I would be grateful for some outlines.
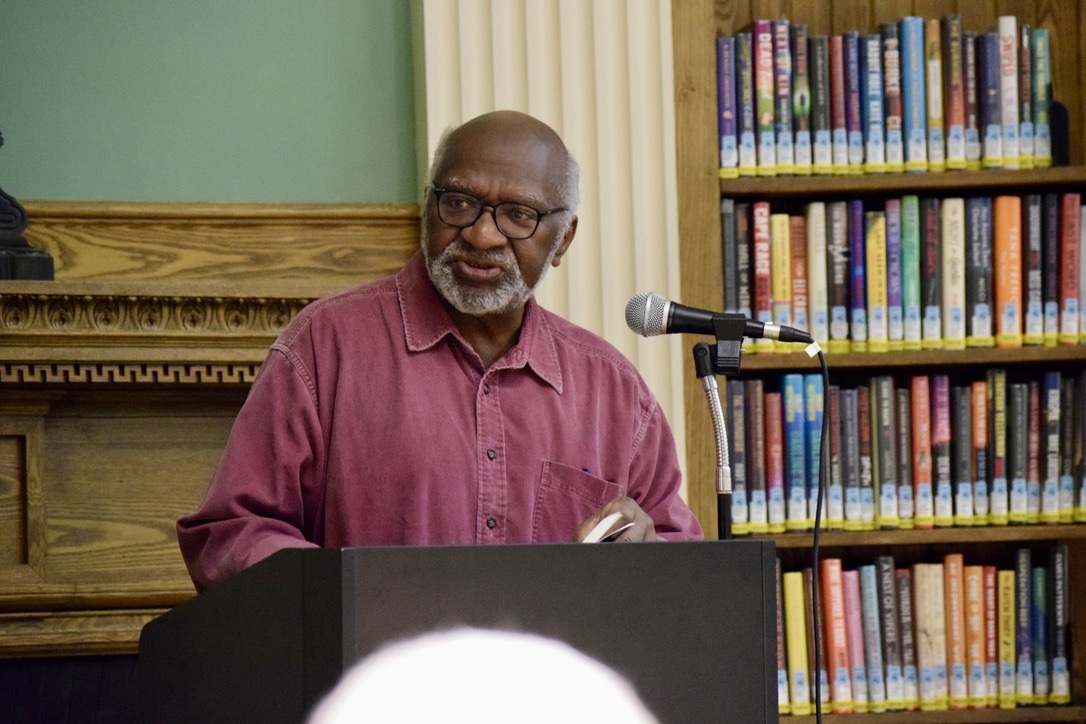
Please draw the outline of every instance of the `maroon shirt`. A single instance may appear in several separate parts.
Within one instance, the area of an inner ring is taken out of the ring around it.
[[[600,338],[529,301],[518,343],[488,369],[457,331],[428,277],[420,252],[397,275],[315,302],[302,311],[274,343],[235,422],[221,460],[200,509],[178,520],[179,543],[193,580],[200,589],[231,576],[283,547],[478,544],[570,542],[579,524],[616,495],[629,495],[651,516],[660,537],[674,540],[701,539],[701,525],[678,495],[680,475],[673,437],[661,408],[631,363]]]

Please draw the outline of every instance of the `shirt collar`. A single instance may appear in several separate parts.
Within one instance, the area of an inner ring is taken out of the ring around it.
[[[422,252],[418,250],[396,276],[397,293],[402,316],[407,349],[413,352],[420,352],[434,346],[447,335],[455,336],[464,346],[468,347],[453,322],[427,272]],[[562,378],[554,331],[551,320],[533,296],[527,302],[524,321],[518,343],[493,365],[495,369],[527,367],[558,392],[562,393]]]

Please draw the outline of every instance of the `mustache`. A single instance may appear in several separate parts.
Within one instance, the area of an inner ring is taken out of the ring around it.
[[[456,240],[445,248],[439,256],[438,261],[444,264],[448,264],[460,261],[482,265],[491,265],[499,267],[505,271],[509,271],[512,263],[501,250],[480,250],[473,247],[462,240]]]

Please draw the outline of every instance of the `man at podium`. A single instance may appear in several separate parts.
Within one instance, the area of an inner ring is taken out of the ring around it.
[[[540,307],[532,295],[550,266],[559,266],[576,233],[579,168],[557,133],[541,122],[520,112],[502,111],[482,115],[446,133],[435,151],[422,211],[421,248],[396,275],[320,300],[303,310],[272,345],[232,430],[201,507],[178,521],[179,544],[196,586],[201,590],[233,575],[284,547],[543,543],[579,541],[606,515],[617,512],[630,524],[619,539],[633,541],[701,539],[700,524],[679,496],[680,475],[673,435],[659,405],[632,364],[604,340]]]

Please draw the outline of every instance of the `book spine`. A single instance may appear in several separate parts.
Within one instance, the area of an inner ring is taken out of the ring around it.
[[[988,432],[987,385],[986,381],[974,381],[970,386],[972,429],[972,460],[974,521],[975,525],[987,525],[989,521],[990,507],[988,487],[988,460],[989,438]]]
[[[829,351],[836,353],[849,351],[851,347],[849,323],[851,270],[849,256],[848,212],[846,201],[830,201],[827,206],[828,216],[827,266],[830,316],[830,334]]]
[[[1027,345],[1042,345],[1044,341],[1044,307],[1043,284],[1042,243],[1042,217],[1041,196],[1037,194],[1030,194],[1024,197],[1022,221],[1025,277],[1025,294],[1024,298],[1025,316],[1023,342]]]
[[[933,18],[925,21],[925,48],[927,95],[928,171],[943,172],[946,167],[946,155],[944,131],[945,117],[943,103],[943,54],[940,21]]]
[[[1023,342],[1023,313],[1021,308],[1023,299],[1022,216],[1021,198],[1017,196],[997,196],[993,204],[995,261],[995,304],[996,342],[999,347],[1021,347]]]
[[[1081,222],[1081,194],[1076,192],[1063,193],[1061,200],[1060,273],[1060,324],[1059,343],[1065,345],[1078,344],[1079,320],[1080,311],[1078,307],[1079,289],[1080,244]]]
[[[1048,665],[1048,635],[1047,568],[1035,565],[1031,571],[1031,625],[1033,665],[1033,705],[1042,706],[1049,703],[1050,683]]]
[[[844,483],[844,530],[849,531],[861,530],[863,526],[863,515],[860,490],[859,404],[857,389],[841,389],[840,393],[841,413],[840,425],[841,429],[841,465]]]
[[[848,128],[846,114],[847,96],[845,78],[845,61],[844,38],[840,34],[829,37],[831,133],[833,174],[847,174],[849,161]]]
[[[777,174],[790,175],[794,173],[794,146],[792,108],[792,67],[790,22],[786,19],[772,20],[774,62],[775,112],[775,130]]]
[[[1032,28],[1025,23],[1018,27],[1018,58],[1019,144],[1019,152],[1020,168],[1031,169],[1035,167],[1035,148],[1032,115],[1032,79]]]
[[[1069,378],[1063,378],[1061,386],[1061,395],[1060,466],[1058,502],[1058,523],[1074,523],[1074,480],[1076,468],[1076,438],[1075,427],[1079,413],[1076,407],[1076,381]]]
[[[1079,343],[1086,343],[1086,204],[1079,208],[1079,261],[1078,265],[1079,273],[1078,289],[1079,293],[1078,313],[1079,319]]]
[[[868,564],[859,567],[864,651],[867,673],[869,712],[877,713],[886,711],[887,703],[882,654],[883,633],[880,625],[878,580],[876,566]]]
[[[850,321],[851,351],[858,352],[867,351],[868,329],[866,286],[865,223],[863,204],[861,200],[848,201],[848,224],[850,280]]]
[[[822,612],[826,636],[827,666],[831,687],[831,712],[835,714],[851,713],[853,711],[851,677],[846,629],[844,593],[842,579],[842,563],[840,558],[829,558],[820,560]]]
[[[873,530],[875,526],[876,512],[876,496],[873,466],[872,438],[870,392],[867,387],[859,387],[857,393],[858,425],[860,485],[861,530]]]
[[[767,324],[774,324],[773,308],[771,218],[768,202],[754,202],[753,209],[753,309],[755,320]],[[772,341],[763,339],[755,342],[755,349],[763,351],[774,349]]]
[[[987,168],[1001,168],[1003,164],[1002,109],[1001,98],[1000,57],[999,34],[995,32],[980,34],[977,40],[977,57],[979,85],[978,92],[978,103],[980,111],[980,122],[983,133],[982,150],[982,167]]]
[[[1016,671],[1015,700],[1018,705],[1029,705],[1033,703],[1032,638],[1030,608],[1032,599],[1031,556],[1029,549],[1020,548],[1015,551],[1014,579],[1015,583],[1015,625]]]
[[[947,657],[949,680],[949,709],[963,709],[969,705],[966,635],[964,564],[962,554],[953,553],[945,556],[943,565],[946,621]]]
[[[929,378],[922,375],[911,377],[910,386],[912,453],[912,474],[914,490],[915,512],[915,527],[919,529],[931,529],[934,524],[934,501]]]
[[[882,61],[881,53],[882,47],[881,36],[877,34],[867,34],[860,37],[861,93],[861,110],[864,145],[864,171],[868,173],[881,173],[886,171],[884,101]]]
[[[784,213],[772,213],[770,218],[771,268],[771,305],[773,312],[773,324],[792,326],[792,274],[791,267],[792,249],[790,216]],[[783,350],[785,346],[782,342],[770,346]]]
[[[812,338],[821,345],[828,346],[829,338],[829,291],[827,271],[827,242],[826,203],[818,201],[807,204],[806,214],[807,250],[806,256],[808,283],[808,319]]]
[[[942,39],[944,60],[943,77],[946,102],[945,115],[946,137],[946,167],[950,169],[966,169],[965,136],[965,87],[962,20],[960,15],[956,13],[945,14],[942,20]]]
[[[981,130],[979,110],[979,85],[977,55],[977,33],[973,31],[963,31],[963,66],[965,105],[965,146],[966,170],[977,170],[981,168]]]
[[[968,705],[972,708],[981,708],[987,705],[987,682],[985,646],[984,585],[983,566],[972,565],[963,567],[965,614],[966,669],[968,685]]]
[[[881,634],[882,659],[885,672],[886,709],[891,711],[904,710],[905,691],[902,670],[901,641],[894,560],[892,556],[879,556],[876,560],[878,611]]]
[[[791,714],[791,699],[789,682],[788,663],[786,648],[786,630],[784,613],[783,576],[779,557],[775,560],[776,610],[776,641],[777,685],[778,713],[783,714]]]
[[[928,147],[926,94],[924,19],[917,16],[908,16],[900,21],[900,33],[905,169],[910,172],[928,171],[927,147]]]
[[[726,312],[737,312],[738,306],[738,248],[736,236],[735,203],[732,198],[722,198],[720,204],[722,273],[723,285],[723,304]]]
[[[1058,194],[1050,193],[1042,196],[1042,285],[1044,321],[1044,346],[1056,346],[1059,338],[1060,284],[1060,240],[1061,236],[1060,217],[1060,202]]]
[[[784,441],[782,395],[778,392],[766,392],[764,396],[766,483],[768,522],[768,533],[784,533],[786,526]]]
[[[940,200],[935,198],[925,198],[920,201],[920,274],[922,322],[922,345],[924,349],[942,349],[944,345],[942,325],[942,279],[943,275]]]
[[[845,515],[844,510],[844,475],[842,455],[841,410],[841,389],[832,384],[826,392],[826,412],[829,416],[828,424],[829,472],[826,517],[826,527],[830,530],[844,530]]]
[[[1034,142],[1034,166],[1045,167],[1052,165],[1050,113],[1051,91],[1049,33],[1047,29],[1034,28],[1031,33],[1031,67],[1033,78],[1031,83]]]
[[[808,660],[807,669],[810,674],[811,700],[812,705],[816,700],[814,681],[818,682],[818,687],[817,695],[823,707],[829,704],[829,685],[827,673],[825,667],[825,633],[821,624],[821,620],[816,621],[814,615],[814,575],[812,567],[805,567],[802,571],[804,595],[805,630],[807,645]],[[821,653],[816,657],[815,641],[818,641],[821,647]],[[817,672],[818,679],[813,678]]]
[[[752,312],[752,267],[751,263],[752,251],[751,207],[749,203],[737,201],[734,205],[734,234],[736,242],[736,309],[739,314],[750,318]]]
[[[863,619],[859,572],[855,570],[842,571],[842,586],[844,595],[847,642],[851,672],[853,706],[854,712],[863,713],[869,711],[869,702]]]
[[[989,347],[995,344],[992,329],[992,305],[993,301],[992,284],[993,267],[992,260],[992,210],[991,199],[986,197],[974,197],[966,200],[967,265],[966,270],[966,344],[971,347]]]
[[[1059,522],[1060,504],[1061,428],[1062,378],[1060,371],[1047,371],[1044,376],[1041,405],[1042,409],[1042,425],[1043,429],[1041,477],[1042,482],[1040,510],[1040,519],[1042,523],[1053,524]]]
[[[898,173],[904,171],[903,106],[901,83],[901,54],[897,25],[893,23],[885,23],[880,26],[885,104],[885,152],[887,172]]]
[[[999,705],[999,687],[1000,683],[999,660],[998,606],[997,591],[997,570],[995,566],[983,566],[984,585],[984,620],[986,692],[985,703],[986,707],[994,707]]]
[[[872,352],[887,352],[889,347],[888,320],[887,316],[888,300],[887,247],[886,222],[885,213],[881,211],[866,211],[864,215],[864,251],[867,309],[867,349]]]
[[[807,250],[808,244],[807,219],[805,214],[796,214],[789,217],[791,296],[791,325],[799,329],[810,330],[810,322],[808,317],[809,303],[809,271]],[[790,343],[784,343],[786,350]]]
[[[1069,571],[1069,547],[1061,542],[1050,550],[1050,564],[1049,579],[1052,588],[1049,597],[1052,609],[1050,620],[1052,633],[1050,642],[1051,654],[1051,702],[1057,704],[1065,704],[1071,701],[1071,692],[1069,661],[1069,596],[1070,592]]]
[[[848,143],[848,174],[858,174],[863,172],[864,150],[862,95],[863,84],[861,68],[859,32],[849,31],[843,34],[845,89],[845,113]]]
[[[1035,524],[1040,522],[1041,502],[1041,493],[1042,417],[1041,384],[1035,380],[1031,380],[1027,383],[1028,391],[1027,457],[1027,523]]]
[[[896,388],[896,430],[897,460],[898,464],[897,473],[898,507],[901,529],[911,529],[915,527],[915,504],[913,495],[911,435],[912,431],[910,390],[904,387]]]
[[[874,470],[878,500],[876,523],[879,528],[890,529],[900,528],[900,517],[898,508],[896,444],[897,445],[895,402],[895,394],[892,376],[877,376],[872,381],[873,447],[878,450],[876,458],[877,464]]]
[[[906,195],[901,200],[902,231],[901,238],[903,329],[903,346],[905,350],[914,351],[922,348],[921,309],[920,240],[920,199],[914,195]]]
[[[720,177],[725,178],[738,178],[738,142],[736,121],[735,64],[735,37],[717,37],[717,88]]]
[[[825,411],[825,397],[822,377],[818,374],[804,374],[803,379],[804,391],[806,450],[806,474],[808,509],[808,528],[812,528],[816,517],[822,460],[822,442],[821,438],[823,418]],[[829,502],[823,499],[824,506]]]
[[[941,202],[942,225],[941,232],[942,262],[943,271],[942,280],[943,341],[945,349],[965,349],[965,221],[964,198],[947,198]]]
[[[1075,522],[1086,522],[1086,372],[1081,372],[1076,382],[1073,431],[1074,440],[1073,445],[1073,460],[1072,464],[1074,480],[1073,484],[1075,497],[1073,518]]]
[[[805,407],[803,377],[801,374],[785,374],[781,384],[784,408],[783,437],[785,448],[784,454],[786,489],[786,529],[792,531],[807,530],[810,526],[810,521],[807,515],[807,504]]]
[[[753,28],[755,95],[756,101],[757,145],[758,176],[773,176],[777,174],[775,111],[775,62],[773,33],[771,21],[760,19],[754,21]]]
[[[914,571],[917,587],[917,607],[918,611],[917,626],[918,639],[921,643],[920,651],[925,653],[922,666],[928,673],[921,676],[921,709],[928,711],[948,709],[948,692],[946,618],[943,565],[938,563],[919,566]]]
[[[768,532],[768,503],[767,496],[764,397],[763,382],[759,379],[744,380],[745,415],[746,429],[748,442],[747,459],[749,463],[747,467],[749,494],[749,510],[750,532],[754,534],[764,534]]]
[[[898,599],[899,627],[901,638],[903,693],[903,705],[906,710],[913,710],[919,708],[919,678],[917,669],[916,644],[914,633],[914,617],[912,571],[907,568],[896,569],[895,575]]]
[[[1009,502],[1006,424],[1007,413],[1006,402],[1006,373],[1002,370],[990,370],[987,374],[987,385],[990,451],[988,456],[990,461],[989,474],[990,508],[989,523],[993,525],[1006,525],[1009,520]]]
[[[727,426],[730,443],[729,447],[732,478],[731,517],[732,534],[742,536],[750,533],[750,524],[748,503],[746,411],[745,385],[742,380],[731,379],[726,382],[727,398]]]
[[[932,447],[934,482],[934,522],[937,527],[945,527],[953,525],[953,498],[951,444],[952,429],[950,407],[950,389],[948,376],[935,374],[931,379]]]
[[[887,305],[887,326],[890,351],[900,351],[904,349],[903,273],[901,199],[887,199],[884,206],[886,235],[885,253],[886,259]]]
[[[738,33],[735,37],[737,113],[738,169],[739,176],[757,176],[757,138],[758,128],[756,118],[756,103],[753,35],[749,33]]]
[[[1007,405],[1008,434],[1007,455],[1010,503],[1008,517],[1010,523],[1026,523],[1028,504],[1027,474],[1028,458],[1028,385],[1023,383],[1008,384]]]
[[[792,81],[792,114],[794,138],[794,172],[799,175],[811,175],[813,167],[811,121],[811,92],[809,60],[808,30],[806,24],[794,24],[791,29]]]
[[[1018,43],[1017,22],[1015,16],[1006,15],[998,18],[998,38],[1000,86],[1000,102],[1002,129],[1003,155],[1003,168],[1018,169],[1020,149],[1019,145],[1018,60]]]
[[[833,154],[831,112],[830,61],[829,38],[824,35],[816,35],[809,38],[811,100],[811,126],[813,150],[813,169],[815,174],[831,174],[833,169]]]
[[[1004,709],[1014,709],[1016,702],[1016,647],[1015,618],[1016,614],[1015,597],[1015,570],[999,570],[997,579],[998,591],[997,615],[998,627],[999,673],[999,708]]]
[[[952,406],[952,483],[954,494],[954,526],[974,526],[973,493],[974,481],[972,469],[972,407],[971,388],[956,385],[951,388]]]

